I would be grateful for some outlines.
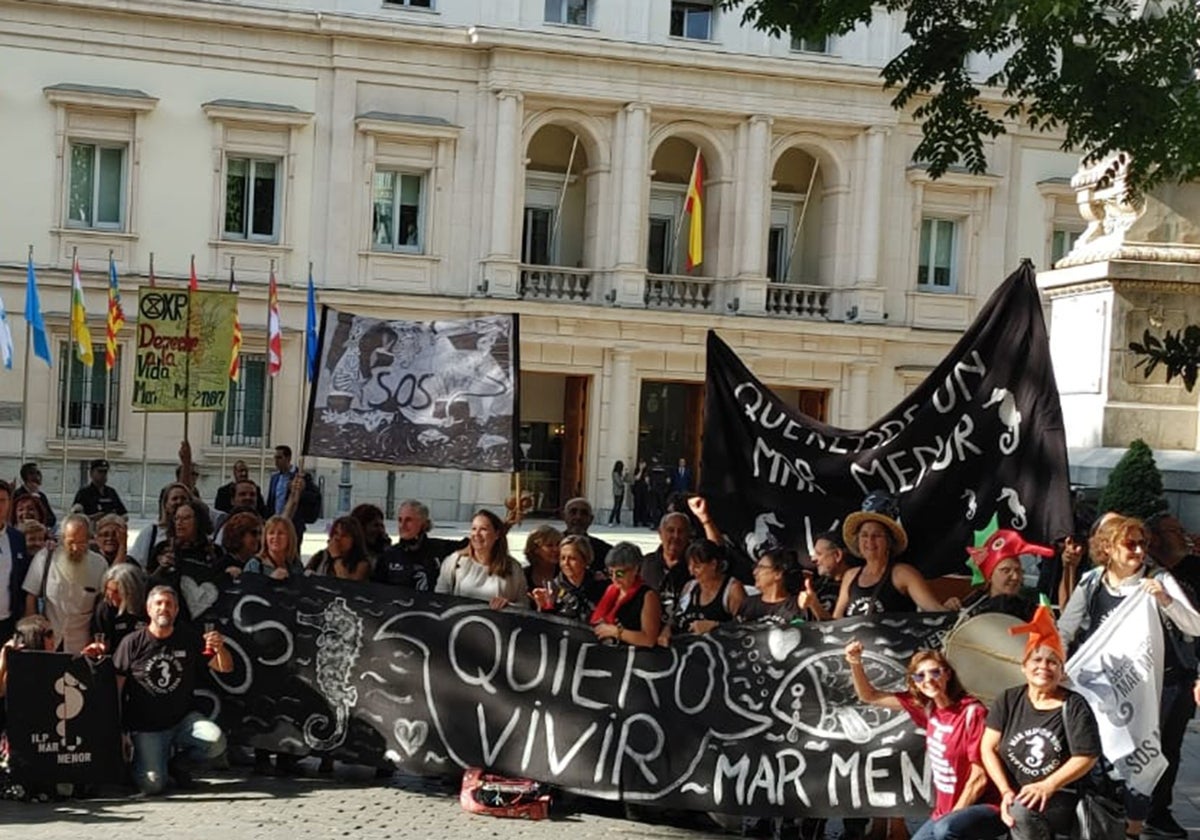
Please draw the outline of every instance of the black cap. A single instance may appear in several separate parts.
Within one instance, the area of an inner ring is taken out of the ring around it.
[[[104,470],[108,470],[110,466],[108,461],[102,458],[100,459],[95,459],[90,462],[89,470],[95,470],[99,469]]]

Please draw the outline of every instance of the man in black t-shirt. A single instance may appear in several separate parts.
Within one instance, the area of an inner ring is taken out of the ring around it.
[[[190,770],[224,753],[225,740],[220,728],[192,708],[193,692],[204,667],[224,674],[232,670],[232,659],[219,632],[211,631],[202,636],[188,625],[175,624],[179,611],[177,593],[169,586],[155,586],[147,596],[147,626],[124,637],[114,656],[123,707],[123,728],[129,733],[133,747],[134,782],[144,794],[158,794],[165,788],[168,774],[183,788],[191,782]]]
[[[405,587],[414,590],[432,592],[439,572],[442,559],[465,546],[466,540],[455,541],[430,537],[428,533],[431,524],[428,506],[414,499],[408,499],[400,502],[397,511],[399,537],[397,544],[384,551],[375,564],[373,578],[375,582]]]

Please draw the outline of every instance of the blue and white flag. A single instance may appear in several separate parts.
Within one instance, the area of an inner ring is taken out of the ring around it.
[[[1159,712],[1162,693],[1164,646],[1170,642],[1165,638],[1155,599],[1139,588],[1131,592],[1071,658],[1065,667],[1071,687],[1086,698],[1098,722],[1104,756],[1113,764],[1117,775],[1134,791],[1150,796],[1168,762],[1162,754],[1159,731]],[[1188,605],[1187,598],[1173,580],[1164,580],[1164,586],[1175,599]]]
[[[5,307],[2,298],[0,298],[0,361],[2,361],[4,368],[11,370],[13,366],[14,349],[11,331],[8,321]]]

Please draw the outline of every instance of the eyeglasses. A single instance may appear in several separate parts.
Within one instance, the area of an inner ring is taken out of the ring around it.
[[[1143,551],[1147,543],[1143,540],[1126,540],[1121,543],[1125,548],[1131,552]]]
[[[914,683],[919,684],[924,683],[927,679],[932,680],[937,680],[941,678],[944,672],[942,668],[932,668],[927,670],[914,672],[911,676]]]
[[[610,577],[614,579],[619,580],[624,578],[631,573],[631,570],[620,568],[610,568],[608,571]]]

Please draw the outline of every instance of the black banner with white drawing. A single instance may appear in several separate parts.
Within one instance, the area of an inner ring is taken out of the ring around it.
[[[764,814],[926,814],[928,793],[923,734],[905,714],[857,704],[842,648],[852,636],[866,643],[868,672],[879,688],[901,689],[906,661],[917,648],[937,646],[953,615],[927,614],[760,629],[736,628],[676,639],[669,648],[644,649],[598,643],[588,627],[528,612],[492,610],[480,602],[321,578],[277,582],[255,574],[231,583],[185,579],[184,592],[194,614],[217,623],[235,659],[232,674],[214,676],[218,689],[210,698],[232,741],[299,754],[328,751],[345,760],[378,766],[386,756],[404,772],[439,776],[471,765],[542,781],[589,796],[696,810]]]
[[[701,489],[722,532],[743,540],[749,551],[769,538],[808,551],[817,533],[838,527],[872,490],[886,490],[898,496],[909,545],[906,558],[928,576],[965,572],[966,548],[995,515],[1000,527],[1021,531],[1029,541],[1045,543],[1068,534],[1072,525],[1066,448],[1061,408],[1050,359],[1048,339],[1032,267],[1026,263],[997,289],[952,351],[911,395],[866,430],[847,430],[825,425],[787,405],[753,376],[732,350],[711,331],[708,336],[706,395]]]
[[[323,308],[319,360],[307,418],[304,453],[349,460],[494,471],[513,471],[517,463],[519,336],[517,315],[501,315],[454,321],[386,321]]]
[[[9,746],[9,770],[15,781],[26,784],[76,783],[81,784],[110,782],[123,776],[115,671],[110,658],[97,661],[67,654],[10,650],[8,654],[7,731]]]

